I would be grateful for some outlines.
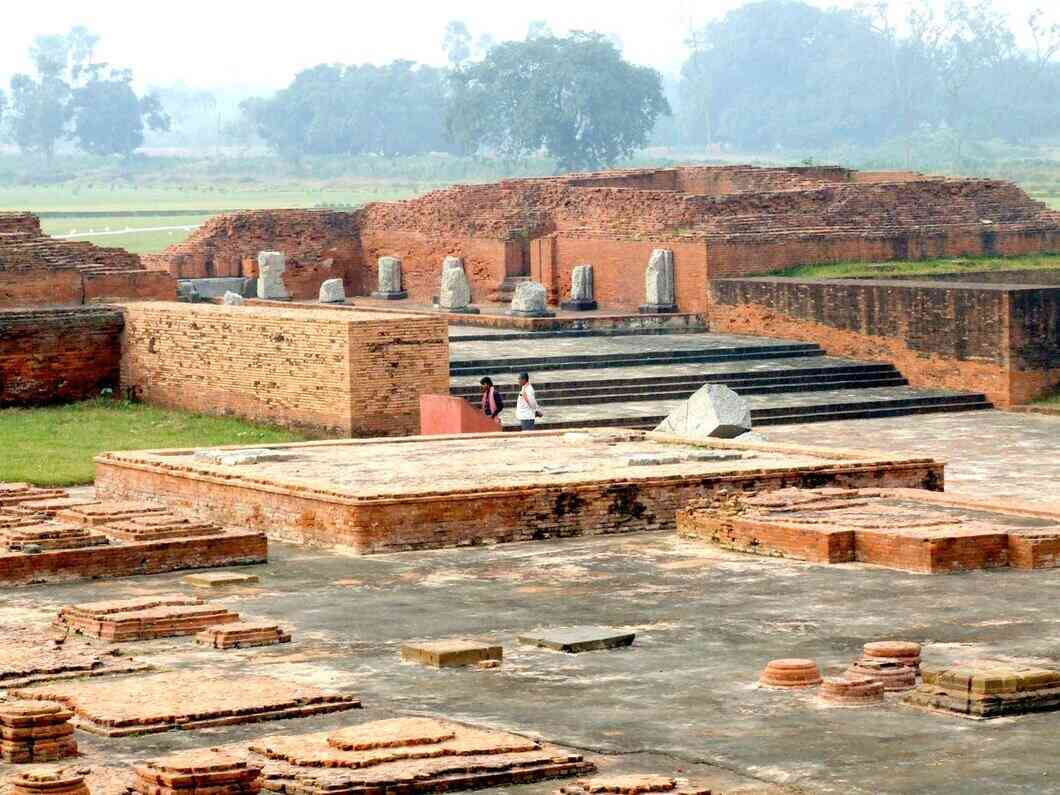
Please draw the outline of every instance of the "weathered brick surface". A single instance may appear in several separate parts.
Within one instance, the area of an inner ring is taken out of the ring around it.
[[[514,440],[497,435],[299,444],[281,448],[294,457],[289,461],[262,462],[244,470],[196,464],[188,454],[108,453],[97,458],[97,492],[109,498],[136,499],[147,495],[221,523],[260,528],[274,538],[327,545],[346,545],[361,553],[370,553],[651,530],[673,530],[677,511],[694,498],[734,488],[761,490],[810,485],[942,487],[942,465],[927,459],[893,458],[851,453],[838,457],[805,448],[787,448],[779,455],[766,448],[746,460],[679,464],[656,473],[625,465],[626,457],[645,449],[642,433],[620,434],[617,442],[609,443],[613,431],[599,431],[588,442],[566,443],[560,433],[526,435]],[[583,460],[591,470],[555,475],[539,469],[544,461],[579,468]]]
[[[176,280],[164,274],[146,272],[138,255],[119,248],[99,247],[86,242],[54,239],[42,233],[38,218],[30,213],[0,213],[0,306],[64,305],[134,299],[143,300],[173,300],[176,296]]]
[[[600,301],[634,307],[642,303],[642,276],[650,248],[674,248],[679,305],[684,311],[702,311],[710,278],[759,273],[797,264],[849,260],[884,260],[989,254],[1008,255],[1060,250],[1060,216],[1009,183],[991,180],[930,177],[909,172],[856,172],[836,167],[768,168],[729,166],[638,170],[453,186],[409,201],[371,204],[350,213],[284,210],[237,213],[215,219],[186,241],[147,262],[179,276],[238,275],[238,263],[262,249],[284,249],[296,271],[329,262],[332,269],[345,274],[348,295],[363,295],[373,289],[377,256],[401,255],[406,271],[406,289],[419,302],[435,294],[441,261],[447,254],[464,257],[476,300],[498,287],[505,275],[525,274],[525,259],[532,260],[532,275],[547,286],[555,302],[568,286],[572,267],[586,262],[596,265],[595,285]],[[323,273],[304,270],[306,294]]]
[[[1029,510],[1012,503],[992,503],[921,491],[876,489],[848,490],[834,489],[798,490],[787,489],[756,495],[727,494],[697,501],[678,514],[678,531],[682,536],[741,551],[827,563],[861,562],[914,572],[929,573],[963,571],[1003,567],[1038,568],[1057,566],[1060,538],[1060,506],[1053,511]],[[891,651],[901,651],[903,644],[879,644]]]
[[[0,407],[41,404],[69,400],[80,400],[98,395],[102,389],[117,387],[120,356],[120,335],[123,323],[121,311],[111,307],[84,307],[65,309],[0,309]]]
[[[808,280],[777,278],[755,278],[712,281],[711,326],[716,331],[770,335],[816,342],[831,354],[893,363],[913,385],[982,391],[996,404],[1004,406],[1026,402],[1051,390],[1060,380],[1060,287],[1025,287],[883,280]]]
[[[236,307],[158,303],[126,305],[126,323],[122,338],[121,387],[149,402],[207,413],[226,414],[342,435],[399,435],[416,433],[419,426],[419,394],[448,392],[448,343],[445,319],[423,316],[248,306]]]

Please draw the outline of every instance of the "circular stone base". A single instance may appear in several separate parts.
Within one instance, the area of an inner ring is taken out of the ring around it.
[[[812,687],[821,683],[822,679],[818,665],[814,660],[796,658],[794,659],[780,659],[769,662],[760,677],[759,683],[764,686],[774,688],[797,688]]]

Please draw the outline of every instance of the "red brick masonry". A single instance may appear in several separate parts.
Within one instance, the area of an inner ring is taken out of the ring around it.
[[[789,557],[820,563],[862,562],[912,572],[933,573],[1004,567],[1035,569],[1060,566],[1060,506],[1033,509],[1009,502],[987,502],[954,495],[907,489],[786,489],[747,496],[733,493],[695,502],[678,514],[678,533],[685,538],[707,541],[726,548],[772,556]]]
[[[403,258],[406,288],[414,300],[424,302],[437,292],[442,259],[448,255],[463,257],[475,300],[484,300],[509,275],[529,274],[546,285],[554,302],[567,292],[575,265],[593,263],[597,298],[601,303],[635,307],[643,302],[643,272],[653,247],[674,250],[678,306],[688,313],[707,309],[708,279],[766,272],[796,264],[852,260],[872,261],[989,254],[1010,255],[1060,250],[1060,216],[1009,183],[991,180],[932,177],[905,172],[858,172],[836,167],[768,168],[729,166],[637,170],[454,186],[409,201],[371,204],[352,212],[289,210],[248,211],[216,217],[185,241],[147,260],[148,265],[182,277],[248,274],[258,250],[275,249],[288,253],[290,287],[295,297],[312,297],[322,279],[341,275],[350,295],[366,295],[376,284],[376,259],[387,254]]]
[[[887,280],[809,280],[785,278],[722,279],[712,283],[711,329],[720,332],[767,335],[817,342],[830,354],[892,362],[914,386],[981,391],[1001,407],[1026,402],[1051,391],[1060,381],[1060,287]]]
[[[648,530],[673,530],[677,511],[692,499],[735,488],[762,491],[792,486],[894,486],[941,489],[943,465],[928,458],[903,458],[870,453],[718,440],[686,440],[645,432],[605,429],[579,433],[470,434],[387,440],[334,441],[271,446],[278,459],[247,465],[206,464],[196,460],[191,450],[114,452],[97,457],[97,493],[113,499],[154,499],[213,521],[261,529],[274,538],[329,545],[345,545],[360,553],[369,553]],[[679,454],[689,460],[660,466],[632,465],[630,459],[660,453]]]

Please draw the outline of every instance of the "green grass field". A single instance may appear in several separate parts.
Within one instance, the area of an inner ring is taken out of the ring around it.
[[[304,436],[282,428],[254,424],[234,419],[191,414],[106,398],[101,398],[79,403],[53,407],[0,410],[0,481],[28,482],[44,486],[66,486],[92,483],[95,472],[93,457],[103,451],[160,448],[212,446],[230,444],[253,445],[304,440]]]
[[[927,260],[921,261],[897,261],[877,263],[853,262],[798,266],[776,271],[770,275],[804,278],[837,278],[900,275],[916,276],[949,273],[1024,270],[1060,270],[1060,255],[1033,255],[1022,257],[996,258],[989,257]]]
[[[42,230],[47,234],[88,241],[99,246],[124,248],[135,253],[145,253],[156,252],[184,239],[199,225],[209,218],[210,214],[196,215],[104,216],[45,217],[41,219]]]

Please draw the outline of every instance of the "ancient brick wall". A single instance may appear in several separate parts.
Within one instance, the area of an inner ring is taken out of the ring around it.
[[[144,303],[126,305],[126,326],[122,337],[121,388],[148,402],[205,413],[226,414],[337,435],[400,435],[417,433],[419,425],[418,401],[420,393],[448,392],[448,345],[446,324],[442,318],[349,311],[345,312],[295,308]]]
[[[584,256],[605,275],[603,289],[630,308],[640,303],[639,295],[628,290],[643,277],[642,249],[672,242],[706,245],[708,266],[698,287],[685,293],[695,302],[706,292],[706,279],[767,272],[792,265],[850,260],[869,261],[991,254],[1010,255],[1060,250],[1060,216],[1010,183],[992,180],[930,177],[908,172],[859,174],[839,167],[762,168],[729,166],[607,172],[449,187],[408,201],[370,204],[352,213],[285,210],[236,213],[213,220],[186,242],[147,262],[185,277],[235,274],[242,260],[268,248],[286,251],[293,268],[327,261],[345,275],[350,295],[365,294],[372,289],[378,255],[402,255],[406,266],[406,286],[415,300],[424,301],[436,292],[439,264],[446,255],[460,256],[471,263],[470,277],[477,301],[496,288],[511,269],[506,266],[505,241],[524,240],[537,247],[541,272],[558,300],[565,270],[564,245],[548,241],[581,241],[566,247]],[[680,309],[695,311],[699,306],[679,303]],[[626,260],[620,273],[615,263]]]
[[[915,386],[981,391],[1002,407],[1025,401],[1045,393],[1060,380],[1060,288],[1014,288],[1001,286],[882,280],[815,280],[754,278],[717,280],[711,284],[712,301],[709,313],[713,331],[759,334],[817,342],[831,354],[890,362]]]
[[[168,274],[146,272],[137,255],[119,248],[98,247],[86,242],[55,239],[43,234],[37,217],[29,213],[0,213],[0,306],[75,305],[83,303],[98,303],[113,300],[172,300],[176,298],[176,283]]]
[[[358,294],[364,295],[376,289],[378,281],[377,263],[380,256],[396,256],[401,258],[404,283],[411,299],[421,303],[429,303],[438,293],[440,286],[442,262],[449,255],[461,257],[470,283],[473,302],[483,301],[505,279],[505,243],[503,239],[463,237],[442,235],[432,236],[414,231],[382,231],[366,230],[361,233],[361,244],[364,254],[365,286]]]
[[[118,383],[122,318],[120,310],[111,307],[64,308],[0,310],[0,407],[32,405],[85,399],[99,395],[102,389],[116,387]]]

